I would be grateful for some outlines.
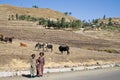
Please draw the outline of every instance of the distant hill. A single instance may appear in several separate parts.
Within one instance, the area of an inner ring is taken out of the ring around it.
[[[87,22],[83,22],[83,23],[82,27],[85,28],[84,31],[87,30],[99,30],[97,31],[101,30],[114,31],[120,32],[120,18],[115,17],[117,18],[113,17],[110,17],[106,18],[102,18],[104,19],[100,18],[98,19],[94,19],[91,21]]]
[[[67,20],[75,20],[76,18],[69,16],[71,15],[66,15],[63,13],[49,9],[50,8],[25,8],[19,7],[8,5],[0,5],[0,20],[7,20],[9,16],[9,15],[13,15],[17,14],[22,15],[29,15],[35,17],[42,18],[40,17],[45,18],[49,18],[54,20],[57,19],[61,19],[63,17]]]
[[[60,19],[64,17],[66,21],[68,21],[77,20],[75,21],[79,20],[69,15],[67,15],[64,13],[57,11],[52,10],[48,8],[29,8],[19,7],[8,5],[0,5],[0,25],[11,26],[35,26],[36,24],[37,23],[32,23],[28,21],[24,21],[18,20],[20,21],[12,20],[7,20],[11,17],[10,16],[14,15],[15,18],[16,14],[21,15],[28,15],[26,16],[30,15],[31,17],[40,18],[49,19],[54,21],[55,20],[59,20],[57,19],[62,20]],[[94,22],[90,22],[89,24],[89,21],[86,25],[86,22],[81,22],[80,25],[76,26],[79,27],[76,29],[80,29],[79,28],[84,26],[87,27],[85,26],[89,27],[93,27],[93,25],[97,25],[98,28],[98,26],[101,27],[103,29],[107,28],[108,30],[108,28],[113,30],[113,28],[115,28],[119,30],[120,32],[120,18],[111,18],[111,20],[110,22],[110,18],[107,18],[103,19],[95,19],[95,21]],[[71,25],[67,27],[73,27],[73,25],[71,26]],[[105,27],[107,26],[111,26],[109,27]],[[76,23],[74,22],[73,22],[74,24]],[[112,26],[112,29],[111,27]]]
[[[120,18],[111,18],[111,21],[113,23],[117,25],[120,25]],[[109,22],[109,20],[110,18],[105,18],[107,19],[101,19],[98,21],[108,24]]]

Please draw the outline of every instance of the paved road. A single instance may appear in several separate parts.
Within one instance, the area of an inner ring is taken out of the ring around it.
[[[22,76],[12,77],[0,78],[0,80],[120,80],[120,67],[115,67],[117,68],[113,68],[101,69],[96,70],[82,71],[72,72],[58,73],[54,73],[46,74],[42,77],[30,78],[26,76]]]

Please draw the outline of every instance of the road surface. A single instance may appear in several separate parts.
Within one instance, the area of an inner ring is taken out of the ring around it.
[[[0,78],[0,80],[120,80],[120,67],[117,67],[113,68],[101,69],[93,70],[79,71],[72,72],[58,73],[52,73],[46,74],[42,77],[28,78],[30,77],[26,75],[22,76],[8,77]]]

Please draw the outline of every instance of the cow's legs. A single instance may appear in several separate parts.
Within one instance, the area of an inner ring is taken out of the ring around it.
[[[53,48],[51,48],[51,53],[53,50]]]
[[[63,54],[63,51],[60,52]]]
[[[70,54],[70,53],[67,49],[67,55]]]

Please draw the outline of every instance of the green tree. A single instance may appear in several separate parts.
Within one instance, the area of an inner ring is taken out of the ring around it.
[[[65,15],[68,15],[68,12],[64,12]]]
[[[30,21],[31,17],[29,14],[27,17],[26,15],[26,20],[29,21]]]
[[[112,18],[110,17],[108,21],[109,21],[108,24],[108,26],[112,26],[113,25],[112,22]]]
[[[16,20],[20,19],[19,18],[18,14],[16,14]]]
[[[65,28],[65,20],[64,16],[61,20],[61,27],[64,28]]]
[[[36,5],[31,6],[34,8],[38,8],[38,6]]]
[[[75,29],[82,27],[81,25],[81,21],[79,20],[74,20],[72,23],[72,28],[76,28]]]
[[[73,13],[69,12],[64,12],[65,15],[71,15]]]
[[[69,12],[69,16],[70,15],[73,13]]]
[[[95,19],[93,23],[96,24],[98,23],[98,19]]]
[[[39,25],[44,25],[46,21],[44,18],[39,18]]]
[[[26,15],[20,15],[19,18],[19,20],[25,20],[26,19]]]
[[[14,15],[11,15],[11,19],[14,20]]]
[[[105,16],[104,14],[103,19],[106,19],[106,15]]]
[[[37,18],[33,17],[30,17],[30,21],[34,21],[33,22],[37,21]],[[26,19],[27,19],[27,18],[26,17]]]

